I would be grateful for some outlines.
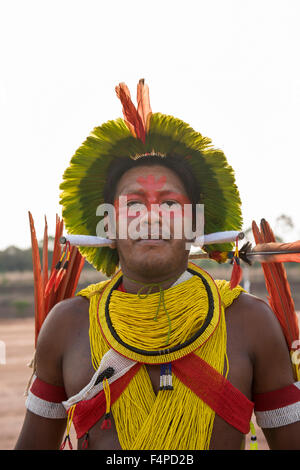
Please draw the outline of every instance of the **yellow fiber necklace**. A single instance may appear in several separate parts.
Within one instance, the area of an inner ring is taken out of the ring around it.
[[[164,363],[178,359],[196,350],[211,336],[218,324],[221,310],[218,289],[206,272],[189,268],[189,271],[194,274],[192,278],[164,291],[164,297],[163,306],[157,311],[157,307],[160,303],[161,293],[151,293],[144,297],[126,293],[116,290],[122,279],[122,272],[118,273],[104,292],[99,300],[98,311],[98,320],[103,334],[110,346],[121,354],[135,361],[146,363]],[[164,313],[167,305],[168,315]],[[166,347],[166,338],[168,338],[168,344]],[[172,327],[170,332],[170,323]]]
[[[173,361],[192,352],[196,354],[222,374],[226,360],[226,345],[227,341],[224,306],[228,305],[238,296],[242,289],[238,288],[231,291],[226,282],[218,281],[218,286],[206,272],[190,262],[189,270],[192,274],[196,272],[203,277],[194,275],[191,279],[164,291],[166,305],[170,316],[172,327],[168,348],[164,347],[168,328],[168,320],[162,308],[158,313],[157,323],[154,319],[159,294],[149,294],[146,299],[140,299],[135,295],[117,291],[115,288],[122,276],[121,271],[111,280],[105,282],[100,285],[91,286],[78,294],[88,296],[90,300],[90,342],[93,365],[97,369],[103,356],[111,347],[130,359],[144,363],[163,363]],[[155,395],[146,367],[143,365],[122,394],[113,404],[111,409],[122,449],[135,450],[139,449],[172,450],[209,449],[215,414],[213,410],[207,405],[177,378],[173,376],[174,391],[160,391]],[[213,304],[213,312],[209,307]]]

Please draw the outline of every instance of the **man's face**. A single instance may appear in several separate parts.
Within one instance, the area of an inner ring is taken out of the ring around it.
[[[183,228],[183,212],[184,204],[190,204],[185,188],[176,174],[171,170],[163,166],[141,166],[128,170],[121,178],[117,185],[114,204],[116,209],[117,229],[116,247],[118,251],[122,270],[127,273],[136,274],[144,277],[163,278],[171,273],[186,268],[189,252],[186,248],[186,241]],[[120,234],[120,226],[126,227],[126,236]]]

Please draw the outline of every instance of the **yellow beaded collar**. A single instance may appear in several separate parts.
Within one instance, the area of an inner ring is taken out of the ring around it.
[[[168,319],[162,307],[156,316],[158,302],[160,301],[160,294],[155,292],[141,298],[137,295],[122,292],[116,289],[121,284],[123,275],[120,270],[107,285],[99,299],[98,306],[98,321],[104,338],[112,348],[122,355],[134,361],[153,364],[166,363],[183,357],[201,347],[214,332],[219,322],[221,310],[221,303],[218,289],[215,283],[208,273],[192,263],[188,264],[188,272],[192,274],[192,278],[164,291],[164,301],[169,313]],[[166,348],[165,342],[170,322],[172,327],[168,344]]]

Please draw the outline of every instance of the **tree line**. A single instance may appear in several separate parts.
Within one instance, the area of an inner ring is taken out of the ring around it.
[[[0,251],[0,272],[21,271],[30,271],[33,269],[32,256],[32,251],[31,247],[27,249],[22,249],[15,246],[10,246],[4,250]],[[51,267],[52,261],[53,251],[48,250],[48,266]],[[39,250],[40,254],[40,259],[42,259],[42,249],[40,246]],[[85,263],[84,269],[89,268],[89,264]]]

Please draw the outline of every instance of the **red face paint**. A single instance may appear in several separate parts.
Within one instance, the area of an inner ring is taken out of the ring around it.
[[[136,181],[141,186],[141,190],[126,194],[127,198],[129,202],[136,201],[144,204],[147,210],[151,210],[151,204],[160,205],[165,202],[172,201],[179,204],[183,207],[185,203],[186,204],[190,204],[190,201],[188,197],[181,193],[179,193],[169,190],[163,190],[167,178],[163,175],[155,180],[155,176],[150,174],[146,178],[142,177],[138,177]]]
[[[148,191],[153,191],[161,189],[164,185],[166,181],[166,176],[161,176],[156,182],[155,180],[155,176],[153,175],[148,175],[147,178],[142,177],[138,177],[136,181],[143,187],[145,191],[150,190]]]
[[[158,177],[150,174],[145,177],[140,176],[136,180],[139,186],[138,189],[121,194],[114,204],[115,206],[117,219],[128,220],[129,224],[135,217],[142,217],[150,213],[157,214],[160,218],[165,216],[167,220],[171,220],[178,216],[182,217],[185,208],[185,217],[192,212],[186,210],[185,204],[190,205],[191,203],[188,197],[182,193],[167,189],[163,189],[168,182],[165,175]]]

